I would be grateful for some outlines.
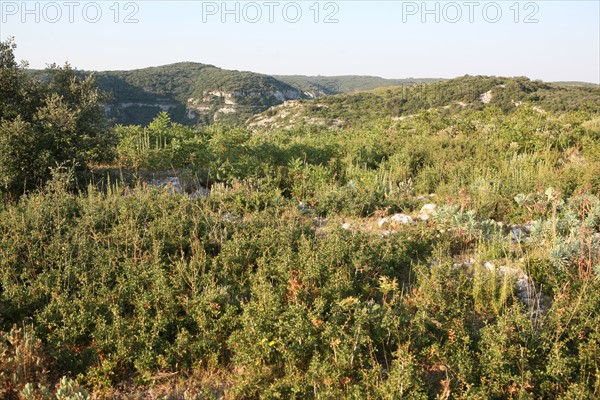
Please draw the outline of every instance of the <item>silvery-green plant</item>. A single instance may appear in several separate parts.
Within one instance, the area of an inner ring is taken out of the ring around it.
[[[67,377],[63,377],[60,381],[57,389],[56,396],[56,400],[86,400],[90,399],[89,393],[75,381]]]
[[[472,210],[462,211],[458,205],[441,205],[433,216],[433,218],[440,228],[458,230],[462,231],[471,236],[489,238],[498,232],[500,228],[497,222],[491,219],[482,219],[478,218],[476,211]]]

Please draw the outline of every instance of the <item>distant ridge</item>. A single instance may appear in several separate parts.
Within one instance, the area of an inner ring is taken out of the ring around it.
[[[561,86],[576,86],[597,88],[600,87],[600,84],[591,83],[587,82],[571,81],[557,81],[551,83]]]
[[[440,79],[387,79],[369,76],[356,76],[314,77],[295,75],[290,76],[282,75],[271,76],[252,72],[222,69],[212,65],[189,62],[184,62],[162,66],[125,71],[105,71],[95,73],[100,88],[111,95],[111,100],[106,108],[118,124],[148,124],[159,111],[168,111],[174,121],[189,124],[209,124],[215,121],[239,123],[274,106],[289,100],[301,100],[336,94],[375,89],[380,87],[410,85],[436,81]]]
[[[398,121],[411,117],[425,110],[438,109],[443,112],[451,113],[455,110],[469,109],[478,110],[493,106],[504,112],[512,112],[522,107],[528,107],[538,112],[600,109],[600,87],[593,85],[547,83],[542,81],[533,81],[525,77],[510,78],[483,76],[465,76],[459,78],[418,85],[380,88],[372,90],[328,96],[316,100],[295,102],[277,106],[248,120],[248,125],[255,130],[286,129],[304,125],[313,125],[329,127],[342,127],[367,122],[375,118],[388,118]]]
[[[388,79],[372,76],[347,75],[341,76],[313,76],[291,75],[274,75],[274,77],[300,90],[307,92],[319,92],[325,95],[348,93],[358,91],[371,90],[382,87],[395,86],[411,85],[441,81],[441,78],[426,78]]]
[[[193,62],[180,62],[180,63],[129,70],[99,71],[94,74],[100,90],[108,95],[106,111],[116,124],[126,124],[147,125],[160,111],[168,111],[173,121],[188,124],[209,124],[217,121],[223,123],[242,123],[250,117],[288,100],[304,100],[328,95],[375,89],[381,87],[404,85],[413,85],[419,83],[437,81],[439,79],[387,79],[369,76],[354,76],[314,77],[295,75],[288,76],[282,75],[272,76],[253,72],[221,69],[213,65]],[[89,74],[93,71],[81,71],[82,74]],[[43,71],[32,71],[40,76]]]
[[[338,76],[268,75],[247,71],[227,70],[212,65],[193,62],[181,62],[172,64],[131,70],[99,71],[94,73],[99,89],[109,97],[105,104],[106,111],[114,123],[126,125],[148,125],[160,111],[168,111],[173,121],[190,125],[199,124],[204,125],[216,122],[225,123],[244,123],[247,119],[289,100],[303,100],[375,90],[383,88],[422,86],[426,84],[442,85],[446,82],[474,83],[464,78],[447,79],[437,78],[422,78],[388,79],[372,76],[346,75]],[[552,87],[588,89],[598,88],[595,84],[583,82],[554,82]],[[378,103],[378,107],[393,107],[397,99],[385,99],[385,103]],[[421,99],[420,107],[437,103],[431,99]],[[447,83],[443,88],[452,88],[455,83]],[[540,82],[522,78],[521,82]],[[43,71],[31,71],[37,75],[43,75]],[[85,76],[93,71],[80,71]],[[370,94],[363,97],[375,96]]]

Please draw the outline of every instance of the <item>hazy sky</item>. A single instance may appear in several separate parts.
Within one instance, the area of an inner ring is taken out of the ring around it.
[[[46,64],[70,62],[75,68],[100,70],[138,68],[182,61],[202,62],[229,69],[246,70],[271,74],[335,75],[353,74],[381,76],[391,78],[420,77],[453,77],[468,74],[512,76],[521,75],[549,81],[574,80],[600,83],[600,1],[439,1],[255,1],[95,1],[0,1],[0,38],[14,36],[18,46],[17,57],[28,61],[32,68],[44,68]]]

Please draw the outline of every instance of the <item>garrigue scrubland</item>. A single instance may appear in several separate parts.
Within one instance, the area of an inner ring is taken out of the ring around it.
[[[91,146],[80,158],[84,163],[41,164],[35,188],[5,177],[11,161],[0,156],[4,198],[0,205],[0,398],[86,398],[259,399],[284,398],[347,399],[583,399],[600,397],[600,91],[596,88],[564,88],[521,78],[466,77],[412,89],[389,89],[336,96],[280,106],[252,119],[247,125],[188,127],[171,122],[167,114],[161,114],[148,126],[117,126],[101,147],[115,156],[98,164]],[[0,147],[20,140],[10,128],[20,117],[3,107]],[[159,187],[149,183],[151,174],[176,175],[178,184]],[[32,107],[32,138],[48,132]],[[76,121],[75,105],[62,109]],[[494,97],[488,104],[479,99],[489,90]],[[78,77],[71,76],[68,87],[77,88]],[[61,104],[60,94],[43,96]]]

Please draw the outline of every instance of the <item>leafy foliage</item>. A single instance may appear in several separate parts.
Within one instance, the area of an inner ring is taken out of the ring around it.
[[[60,166],[71,167],[77,169],[85,169],[88,162],[98,162],[112,159],[114,138],[107,124],[101,107],[99,95],[92,76],[80,81],[68,64],[61,68],[53,65],[48,70],[48,82],[33,82],[14,61],[13,50],[15,46],[11,41],[1,44],[0,51],[3,64],[0,77],[0,88],[3,92],[0,107],[0,189],[15,196],[27,189],[35,188],[50,178],[51,169]]]

